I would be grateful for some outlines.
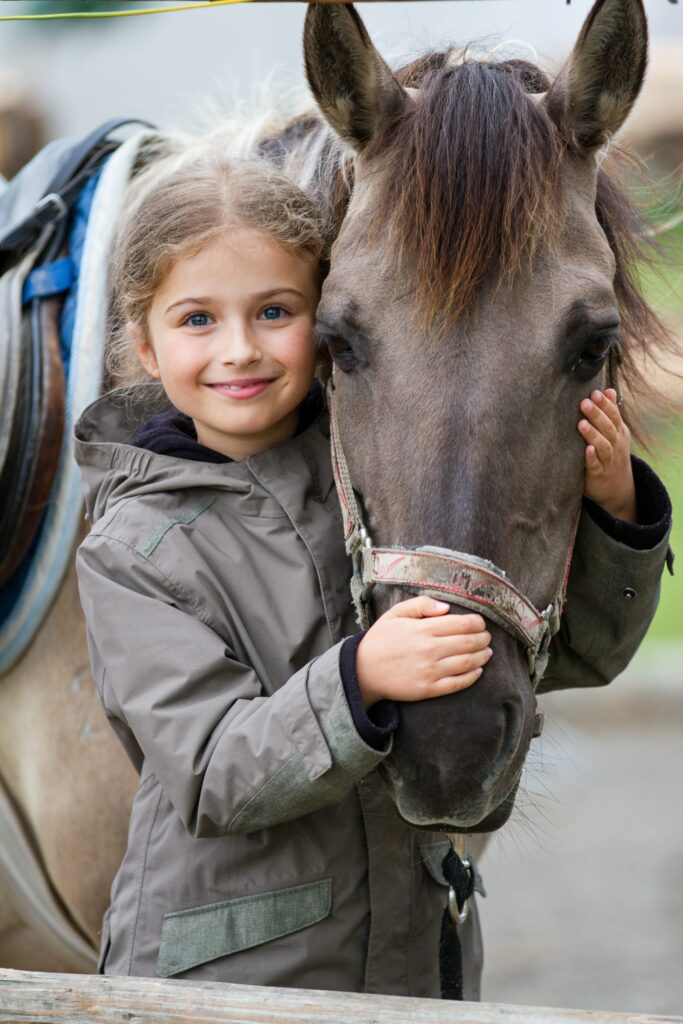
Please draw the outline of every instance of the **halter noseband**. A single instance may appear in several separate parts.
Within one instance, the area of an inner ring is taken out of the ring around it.
[[[542,613],[508,580],[506,573],[487,560],[470,554],[438,547],[378,547],[374,545],[365,526],[351,483],[346,459],[338,436],[334,399],[334,381],[330,379],[327,395],[330,420],[332,465],[343,518],[346,549],[352,560],[351,592],[360,626],[365,629],[370,625],[369,597],[376,584],[396,586],[477,611],[496,623],[523,645],[527,655],[530,674],[535,685],[545,669],[548,646],[551,638],[558,629],[566,598],[567,586],[579,517],[579,510],[573,520],[564,574],[554,599]]]

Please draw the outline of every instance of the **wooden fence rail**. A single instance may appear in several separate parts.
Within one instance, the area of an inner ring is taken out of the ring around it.
[[[683,1017],[634,1015],[481,1003],[455,1003],[424,999],[247,986],[206,982],[200,984],[182,981],[0,970],[0,1022],[30,1022],[34,1024],[187,1024],[369,1024],[657,1024],[683,1024]]]

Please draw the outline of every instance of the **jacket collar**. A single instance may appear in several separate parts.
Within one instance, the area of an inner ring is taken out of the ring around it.
[[[173,408],[158,384],[141,385],[132,392],[124,387],[108,392],[85,409],[75,427],[75,456],[80,466],[87,513],[93,523],[117,502],[134,496],[181,489],[217,487],[221,490],[247,492],[256,478],[280,501],[280,496],[291,505],[297,505],[306,494],[323,501],[334,485],[329,450],[329,427],[327,414],[324,409],[301,434],[247,460],[217,464],[193,461],[148,451],[127,443],[141,422],[159,412]]]

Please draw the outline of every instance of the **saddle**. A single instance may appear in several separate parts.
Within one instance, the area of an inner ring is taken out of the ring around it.
[[[9,584],[30,552],[48,505],[59,462],[65,424],[66,364],[69,358],[68,341],[64,336],[65,299],[78,280],[78,253],[74,252],[71,214],[89,184],[120,141],[110,139],[111,132],[131,121],[115,120],[102,125],[83,139],[61,139],[45,147],[0,193],[0,405],[0,588]]]

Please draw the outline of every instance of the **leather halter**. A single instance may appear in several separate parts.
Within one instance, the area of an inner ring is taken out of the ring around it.
[[[351,483],[347,463],[338,434],[335,409],[334,372],[326,390],[330,419],[332,465],[343,518],[346,549],[352,560],[353,570],[351,590],[359,624],[364,630],[371,624],[369,603],[372,590],[378,584],[396,586],[471,609],[495,622],[521,643],[527,654],[530,674],[534,683],[540,679],[545,668],[548,644],[559,627],[564,605],[580,510],[573,519],[564,572],[554,600],[541,612],[508,579],[505,572],[488,560],[466,553],[438,547],[375,547],[364,523]]]

